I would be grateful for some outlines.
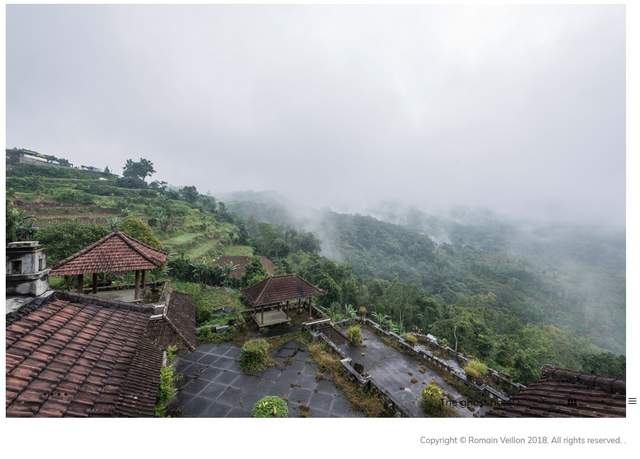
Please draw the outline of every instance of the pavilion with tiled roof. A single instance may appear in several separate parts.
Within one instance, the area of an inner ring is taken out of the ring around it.
[[[114,232],[101,239],[58,263],[49,274],[53,276],[77,276],[77,284],[79,292],[82,293],[84,278],[84,274],[92,274],[92,292],[97,293],[97,273],[108,273],[135,272],[135,281],[134,286],[135,290],[134,299],[138,300],[140,296],[140,290],[145,288],[146,271],[161,268],[167,260],[167,253],[150,246],[122,232]]]
[[[170,297],[165,305],[156,306],[103,300],[95,296],[55,291],[46,297],[39,297],[6,317],[6,415],[10,417],[40,416],[47,417],[71,416],[76,417],[153,416],[159,384],[164,351],[170,344],[189,351],[195,350],[195,311],[193,302],[181,295]]]
[[[625,381],[613,378],[583,373],[577,371],[546,366],[541,369],[541,379],[536,383],[530,385],[515,395],[508,401],[497,406],[489,412],[488,417],[626,417],[626,386]]]
[[[246,303],[258,310],[254,316],[255,320],[259,327],[274,325],[289,322],[288,316],[281,310],[283,306],[288,307],[294,301],[299,308],[307,305],[311,308],[311,299],[324,294],[324,291],[296,274],[287,274],[267,278],[241,290],[242,295]]]

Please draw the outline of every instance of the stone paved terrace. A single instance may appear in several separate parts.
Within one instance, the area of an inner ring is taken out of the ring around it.
[[[407,355],[388,345],[368,327],[364,326],[361,329],[364,345],[355,347],[346,344],[339,346],[353,362],[363,364],[365,373],[369,374],[375,383],[386,390],[413,416],[425,416],[421,407],[420,400],[422,388],[433,379],[446,392],[452,395],[455,400],[461,401],[466,399],[457,389],[445,381],[440,374],[422,362],[411,356]],[[456,416],[465,417],[473,416],[473,412],[466,408],[458,406],[454,408]],[[414,383],[410,382],[414,377],[418,381]]]
[[[305,415],[312,417],[356,417],[361,415],[353,410],[348,402],[332,382],[326,379],[316,380],[317,367],[310,359],[307,351],[296,342],[290,341],[275,349],[272,354],[276,364],[257,375],[248,375],[243,373],[238,362],[240,347],[230,343],[201,345],[194,352],[179,357],[176,364],[178,370],[183,376],[180,389],[172,407],[176,415],[187,417],[248,417],[255,402],[266,395],[278,395],[288,400],[289,416],[294,417]]]

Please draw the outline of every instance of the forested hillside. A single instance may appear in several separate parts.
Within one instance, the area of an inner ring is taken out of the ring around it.
[[[212,196],[200,194],[194,186],[176,188],[159,181],[146,182],[154,168],[143,160],[125,165],[124,176],[68,168],[15,164],[7,173],[7,235],[14,238],[40,238],[54,263],[116,228],[170,251],[169,270],[153,276],[171,276],[183,290],[196,294],[198,305],[198,324],[224,319],[211,314],[218,306],[238,307],[236,290],[203,289],[200,285],[238,287],[212,261],[220,254],[264,255],[270,258],[281,272],[297,272],[328,292],[320,301],[336,319],[354,315],[360,306],[385,327],[399,331],[417,330],[435,335],[452,346],[514,376],[523,383],[536,379],[541,365],[552,364],[623,377],[625,360],[603,350],[624,351],[624,280],[624,269],[620,267],[620,247],[603,238],[598,245],[585,236],[563,246],[555,235],[548,244],[541,237],[537,246],[522,242],[507,249],[503,241],[513,230],[508,224],[502,232],[483,225],[462,224],[422,215],[406,220],[324,212],[302,218],[279,204],[276,197],[253,193],[237,195],[226,205]],[[575,266],[592,265],[590,285],[598,280],[609,286],[601,292],[600,300],[611,300],[601,310],[592,306],[590,316],[579,309],[585,304],[579,295],[580,274],[576,269],[572,288],[565,271],[560,270],[562,260],[569,260]],[[258,267],[240,283],[249,283],[263,275]],[[569,258],[552,245],[560,244],[574,256]],[[545,250],[551,251],[559,260],[546,255]],[[526,256],[525,248],[539,257]],[[544,268],[544,262],[559,269]]]
[[[625,255],[624,234],[593,228],[546,224],[540,225],[524,224],[503,220],[487,213],[468,216],[460,211],[448,218],[430,216],[417,211],[390,214],[377,211],[378,217],[322,212],[311,218],[298,218],[294,212],[283,207],[264,216],[260,213],[250,214],[254,204],[237,201],[230,203],[230,208],[249,220],[262,218],[274,222],[274,216],[283,216],[289,222],[312,229],[321,239],[322,252],[331,258],[346,263],[361,282],[358,295],[346,299],[343,291],[340,301],[362,302],[389,316],[403,328],[417,327],[446,339],[449,343],[489,361],[495,366],[531,376],[540,362],[561,362],[567,366],[588,368],[593,362],[591,355],[602,352],[625,353]],[[624,360],[603,353],[614,367]],[[265,207],[277,209],[277,203],[267,200]]]

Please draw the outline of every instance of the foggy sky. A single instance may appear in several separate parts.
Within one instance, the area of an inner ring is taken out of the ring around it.
[[[7,6],[7,144],[65,157],[75,164],[93,165],[120,173],[125,159],[145,157],[155,162],[157,178],[176,185],[196,185],[200,191],[274,190],[295,201],[342,210],[363,210],[377,202],[394,200],[434,211],[454,206],[485,207],[521,217],[562,219],[619,225],[624,224],[625,160],[625,91],[624,6],[449,7],[427,6],[377,6],[233,6],[116,6]]]

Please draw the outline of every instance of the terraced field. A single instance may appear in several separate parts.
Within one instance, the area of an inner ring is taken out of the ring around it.
[[[250,256],[254,255],[252,246],[242,245],[233,245],[225,247],[223,255],[234,256]]]

